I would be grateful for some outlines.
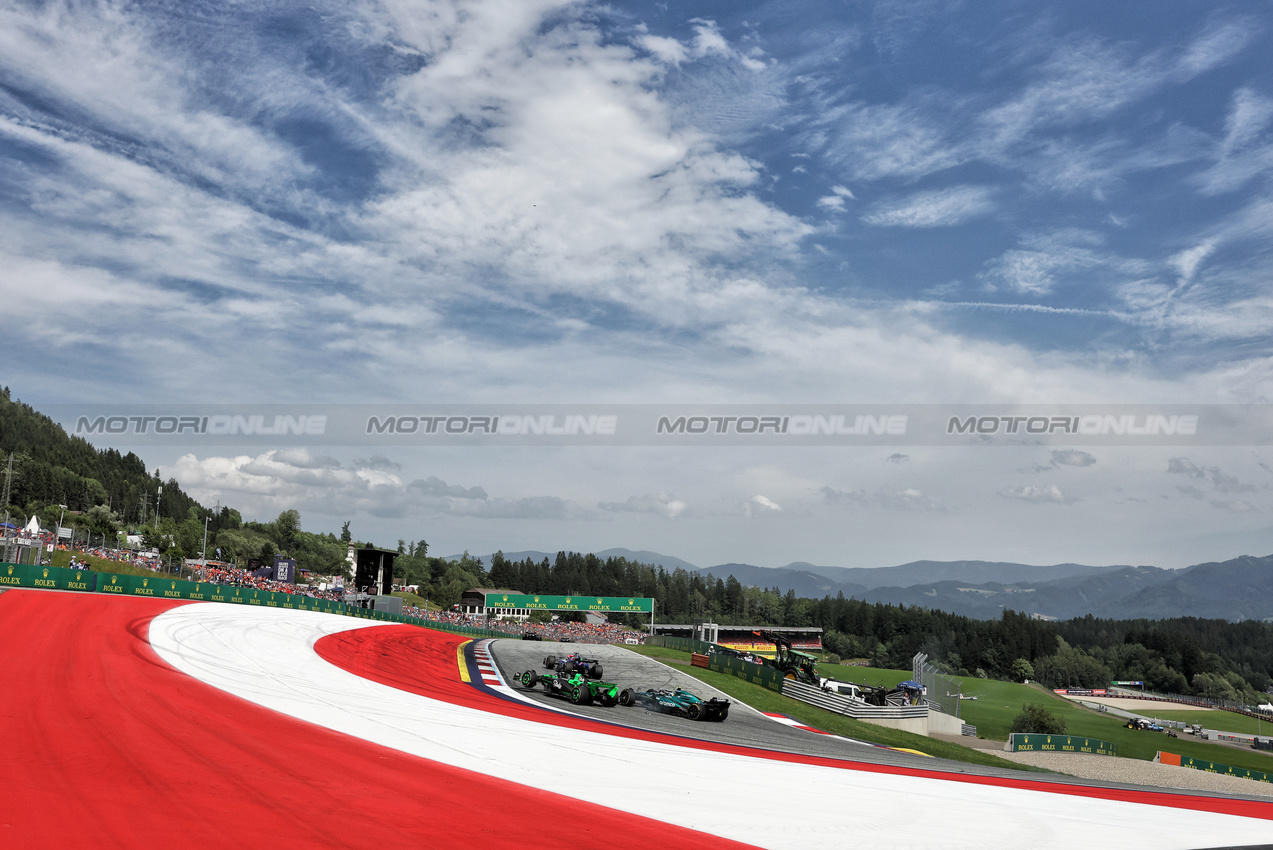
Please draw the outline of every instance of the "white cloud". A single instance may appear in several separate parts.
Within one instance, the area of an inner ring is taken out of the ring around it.
[[[1209,503],[1217,509],[1227,512],[1241,514],[1258,512],[1260,509],[1256,506],[1248,502],[1240,500],[1214,500]]]
[[[1053,450],[1051,454],[1051,461],[1054,466],[1088,467],[1096,464],[1096,458],[1090,453],[1079,450]]]
[[[1216,248],[1215,240],[1208,240],[1196,246],[1181,252],[1173,257],[1168,261],[1179,271],[1179,284],[1185,284],[1192,281],[1200,265]]]
[[[304,448],[271,450],[256,456],[214,457],[182,456],[165,472],[181,481],[184,489],[202,501],[235,504],[246,513],[269,516],[291,506],[305,512],[327,512],[332,504],[340,504],[347,514],[365,513],[380,517],[404,517],[418,514],[486,519],[589,519],[591,513],[569,500],[547,495],[489,498],[484,488],[449,484],[435,476],[404,482],[396,463],[385,463],[383,458],[343,463],[333,457],[315,456]]]
[[[884,487],[869,493],[863,489],[848,491],[824,485],[818,491],[824,503],[835,506],[846,505],[859,508],[875,507],[890,510],[912,510],[943,511],[947,509],[946,505],[938,499],[925,494],[922,490],[914,487]]]
[[[1036,296],[1048,295],[1062,283],[1072,280],[1087,283],[1095,273],[1115,281],[1133,279],[1150,272],[1150,264],[1141,260],[1117,256],[1102,249],[1104,238],[1096,232],[1074,228],[1066,228],[1053,233],[1028,235],[1021,240],[1020,247],[1008,250],[987,265],[980,278],[992,286],[1004,285],[1012,292]]]
[[[953,226],[992,212],[994,208],[991,191],[984,187],[962,186],[949,189],[919,193],[895,203],[877,206],[876,211],[862,218],[865,223],[878,226],[917,227]]]
[[[764,495],[758,494],[753,496],[744,505],[744,514],[749,517],[771,513],[782,513],[784,508]]]
[[[823,147],[829,160],[843,168],[855,181],[868,182],[894,177],[912,179],[936,173],[957,165],[967,157],[967,153],[952,142],[936,111],[927,103],[901,104],[820,105],[815,119],[820,132],[810,135],[806,142]]]
[[[1182,474],[1194,478],[1201,478],[1205,476],[1205,470],[1199,467],[1187,458],[1179,457],[1169,459],[1167,471],[1173,474]]]
[[[831,194],[819,198],[817,202],[819,206],[832,211],[839,212],[843,211],[846,207],[846,200],[856,200],[855,195],[847,188],[840,185],[832,186]]]
[[[1066,504],[1074,500],[1068,498],[1054,483],[1040,486],[1032,485],[1026,485],[1006,488],[1000,491],[1001,497],[1037,504]]]
[[[1273,139],[1267,131],[1273,120],[1273,99],[1250,88],[1240,88],[1234,94],[1231,108],[1226,120],[1225,136],[1216,147],[1214,155],[1215,163],[1194,178],[1205,195],[1216,195],[1236,191],[1273,168]]]
[[[686,513],[688,506],[686,502],[676,499],[666,492],[661,492],[629,497],[625,502],[603,502],[599,506],[602,511],[641,513],[655,514],[670,519],[676,519]]]

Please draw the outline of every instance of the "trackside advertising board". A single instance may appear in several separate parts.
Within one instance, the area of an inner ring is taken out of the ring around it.
[[[541,610],[593,611],[649,614],[653,612],[653,600],[649,598],[626,597],[566,596],[521,594],[499,594],[491,593],[486,596],[486,608],[491,609],[518,609]]]
[[[1063,752],[1082,753],[1117,756],[1117,745],[1106,741],[1078,736],[1012,733],[1010,737],[1010,746],[1012,752]]]
[[[782,692],[785,678],[782,672],[773,667],[749,662],[718,652],[710,655],[708,666],[710,670],[730,674],[779,693]]]
[[[3,564],[0,568],[0,587],[20,587],[88,591],[95,591],[98,574],[92,571],[27,565]]]
[[[1206,772],[1239,777],[1266,783],[1273,782],[1273,774],[1242,768],[1238,768],[1197,758],[1187,757],[1160,751],[1157,759],[1162,763],[1176,765]]]
[[[783,673],[775,668],[767,665],[748,662],[724,652],[716,651],[717,647],[713,644],[689,638],[664,635],[655,635],[647,640],[647,645],[663,646],[693,653],[706,654],[709,660],[706,666],[711,670],[735,676],[782,694],[785,678]]]
[[[344,602],[309,597],[305,595],[175,579],[158,574],[151,576],[138,576],[50,567],[0,563],[0,591],[6,587],[69,590],[109,594],[261,606],[322,612],[385,622],[402,623],[474,637],[493,638],[509,638],[505,633],[473,627],[456,625],[387,612],[349,607]]]

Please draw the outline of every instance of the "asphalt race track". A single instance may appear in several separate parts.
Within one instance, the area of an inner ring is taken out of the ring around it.
[[[1131,848],[1202,848],[1273,843],[1273,803],[941,772],[932,761],[777,726],[736,706],[723,724],[697,723],[624,708],[594,709],[639,717],[637,728],[552,709],[474,678],[473,644],[446,633],[303,611],[19,590],[0,593],[0,729],[4,730],[0,799],[0,847],[577,847],[598,842],[669,847],[839,848],[852,845],[1045,848],[1103,844]],[[769,753],[733,740],[691,740],[707,730],[745,738],[753,723],[786,751]],[[548,648],[497,640],[493,654],[501,665],[514,664],[513,648],[542,659]],[[671,735],[644,722],[643,714],[670,724]],[[803,736],[818,740],[817,755],[801,751]],[[656,674],[641,659],[640,679]],[[848,760],[859,750],[873,761]]]

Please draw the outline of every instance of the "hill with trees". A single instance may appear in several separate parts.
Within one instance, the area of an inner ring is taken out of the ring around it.
[[[430,557],[425,540],[398,540],[397,576],[434,603],[450,607],[470,586],[497,587],[532,593],[648,597],[656,600],[657,621],[822,627],[826,650],[837,656],[868,659],[876,667],[906,667],[919,650],[954,673],[999,678],[1035,679],[1053,686],[1100,686],[1113,679],[1143,680],[1149,688],[1255,703],[1273,679],[1273,625],[1253,620],[1234,623],[1215,616],[1126,619],[1084,617],[1049,623],[1009,609],[983,620],[938,609],[927,594],[916,605],[855,598],[841,590],[799,595],[795,589],[747,585],[731,572],[723,576],[699,569],[643,563],[640,557],[654,553],[614,550],[605,556],[572,552],[514,559],[495,552],[488,566],[468,553],[455,558]],[[27,405],[11,399],[7,388],[0,392],[0,472],[14,461],[8,508],[20,519],[36,515],[45,526],[54,525],[65,510],[82,538],[99,535],[113,546],[128,531],[175,562],[200,554],[206,529],[209,556],[245,564],[253,558],[268,563],[276,553],[295,558],[301,568],[323,576],[347,571],[346,554],[354,540],[347,521],[339,534],[304,531],[299,511],[285,509],[271,522],[246,521],[230,506],[205,507],[185,493],[174,479],[163,482],[135,454],[95,448]],[[1086,582],[1096,582],[1107,594],[1125,588],[1153,611],[1168,611],[1180,597],[1205,600],[1209,611],[1225,611],[1235,586],[1243,588],[1243,604],[1266,598],[1273,585],[1272,557],[1200,565],[1162,577],[1154,567],[1073,568],[1052,583],[1058,593],[1087,594]],[[931,578],[939,574],[935,561],[895,569],[897,576]],[[1010,565],[980,565],[980,577],[1017,578]],[[809,565],[793,564],[790,572],[810,574]],[[643,618],[631,615],[629,625],[641,625]],[[838,575],[862,581],[863,573]]]

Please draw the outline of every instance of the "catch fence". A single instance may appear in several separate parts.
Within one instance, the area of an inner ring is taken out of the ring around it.
[[[928,656],[921,652],[915,655],[912,660],[913,679],[925,687],[926,691],[925,697],[931,708],[957,718],[961,718],[961,692],[962,686],[957,680],[944,674],[935,666],[928,662]]]

